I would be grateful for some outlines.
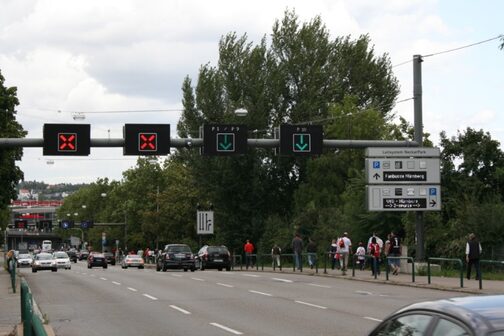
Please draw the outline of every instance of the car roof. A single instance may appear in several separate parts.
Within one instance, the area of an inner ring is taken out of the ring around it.
[[[456,318],[464,321],[476,329],[482,328],[486,329],[484,325],[488,325],[497,330],[504,329],[504,295],[489,295],[487,296],[471,296],[461,297],[432,301],[416,303],[403,308],[396,312],[394,315],[402,314],[406,312],[417,311],[431,311],[450,315]]]

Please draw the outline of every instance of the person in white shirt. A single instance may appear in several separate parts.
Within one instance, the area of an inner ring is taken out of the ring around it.
[[[357,262],[359,265],[359,269],[362,270],[364,269],[365,265],[365,259],[366,251],[364,247],[362,242],[360,242],[358,247],[356,251],[357,258],[358,258]]]
[[[338,246],[338,252],[340,255],[340,261],[341,265],[342,275],[346,275],[346,274],[349,258],[352,252],[352,245],[351,241],[348,237],[348,233],[344,232],[343,236],[339,239],[337,244]]]

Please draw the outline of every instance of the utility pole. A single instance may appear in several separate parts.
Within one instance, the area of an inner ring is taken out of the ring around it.
[[[413,87],[414,109],[414,141],[421,147],[423,143],[422,97],[422,79],[421,64],[423,60],[421,55],[413,55]],[[416,250],[416,261],[422,261],[425,259],[424,240],[424,217],[423,212],[417,211],[415,215]]]

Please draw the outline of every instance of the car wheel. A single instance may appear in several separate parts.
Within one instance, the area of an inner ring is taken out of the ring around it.
[[[107,269],[108,268],[106,264],[105,266],[104,264],[103,269]]]
[[[192,271],[190,272],[195,272],[195,268],[196,269],[193,265],[193,268],[192,266],[190,270]]]
[[[185,268],[183,269],[185,273],[186,272],[188,271],[188,268]]]
[[[88,266],[88,269],[91,269],[92,268],[90,264],[88,264],[87,268]]]
[[[159,264],[156,264],[156,271],[159,271],[157,272],[161,271],[161,266],[160,268]]]
[[[144,269],[144,266],[139,266],[139,269]]]
[[[111,264],[112,266],[116,266],[114,265],[117,263],[113,262]]]
[[[222,271],[222,267],[220,267],[219,266],[218,271]]]
[[[226,271],[231,271],[231,267],[229,266],[227,266],[226,269]]]
[[[205,270],[205,267],[203,262],[201,262],[200,266],[200,270],[203,271]]]
[[[165,272],[167,271],[167,269],[166,265],[163,265],[162,267],[162,271]]]
[[[35,273],[37,272],[37,270],[33,268],[32,267],[32,272]]]
[[[50,271],[54,272],[57,272],[57,268],[54,268]]]

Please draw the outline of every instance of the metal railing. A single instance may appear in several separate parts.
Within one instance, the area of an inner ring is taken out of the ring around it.
[[[14,293],[16,293],[16,265],[17,263],[15,259],[14,258],[10,258],[8,262],[8,267],[11,279],[11,284],[13,292]]]
[[[21,285],[21,317],[23,325],[23,336],[48,336],[45,330],[41,320],[38,315],[34,313],[34,309],[32,295],[29,287],[26,281],[22,278]]]
[[[301,256],[300,269],[301,273],[303,270],[303,266],[304,262],[309,260],[310,256],[315,259],[313,267],[318,274],[318,269],[319,257],[317,253],[302,253]],[[277,268],[274,256],[271,254],[258,254],[258,260],[257,264],[261,263],[261,270],[264,270],[264,266],[265,260],[271,260],[272,265],[274,272]],[[282,263],[282,257],[285,262],[286,257],[292,260],[292,269],[294,273],[296,270],[296,255],[294,254],[285,253],[280,255],[280,261],[281,259],[280,265],[284,264],[286,263]],[[282,269],[282,266],[279,266],[280,270]]]
[[[433,258],[427,258],[427,266],[428,284],[431,284],[431,261],[450,261],[456,263],[460,266],[460,287],[463,288],[463,273],[464,269],[462,260],[461,259],[453,258],[437,258],[431,257]]]
[[[483,264],[497,265],[501,265],[504,266],[504,261],[490,260],[480,260],[480,265],[479,270],[480,268],[479,281],[479,288],[480,290],[483,289],[482,281],[483,276],[483,272],[481,270]]]
[[[386,272],[386,280],[389,280],[389,274],[390,269],[388,266],[388,260],[395,259],[404,260],[409,260],[412,266],[412,273],[411,271],[412,277],[412,281],[414,284],[415,280],[415,263],[413,258],[411,257],[394,257],[388,256],[384,259],[385,261],[386,268],[385,266]]]
[[[377,271],[378,272],[373,272],[374,274],[374,278],[377,279],[377,276],[380,271],[379,269],[379,265],[376,258],[374,256],[368,255],[358,255],[354,254],[352,260],[352,276],[355,277],[356,260],[358,260],[358,257],[364,257],[364,261],[369,260],[371,260],[371,267],[372,271],[374,266]]]

